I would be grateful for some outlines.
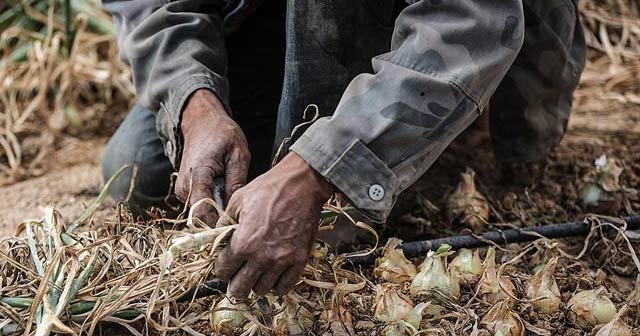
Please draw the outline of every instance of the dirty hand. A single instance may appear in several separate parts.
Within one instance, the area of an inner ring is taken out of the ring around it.
[[[235,191],[246,184],[250,157],[247,141],[241,129],[228,115],[224,107],[214,93],[208,90],[202,89],[195,92],[188,100],[182,114],[181,130],[184,138],[184,147],[175,190],[177,196],[185,201],[189,198],[190,206],[204,198],[213,198],[214,185],[214,178],[223,176],[225,180],[225,203]],[[202,205],[195,210],[194,215],[209,224],[217,223],[218,215],[215,209],[208,205]]]
[[[215,266],[216,277],[229,281],[228,294],[238,298],[245,298],[252,289],[259,296],[273,289],[280,295],[287,293],[295,285],[304,269],[317,232],[322,207],[334,191],[334,187],[328,182],[295,153],[291,152],[282,161],[269,171],[236,192],[231,198],[227,208],[227,214],[238,221],[239,226],[232,236],[230,242],[220,253]],[[219,225],[230,224],[225,218],[221,218]]]

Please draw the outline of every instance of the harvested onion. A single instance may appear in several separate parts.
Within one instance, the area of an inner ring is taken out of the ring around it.
[[[421,303],[414,307],[414,305],[411,299],[399,292],[391,284],[383,284],[377,286],[376,302],[374,310],[374,318],[379,321],[387,323],[387,327],[383,330],[382,334],[391,336],[395,335],[414,334],[419,326],[422,319],[422,312],[428,305],[428,303]]]
[[[419,267],[419,272],[414,278],[411,284],[410,289],[411,294],[414,295],[421,293],[431,293],[440,294],[450,299],[457,300],[460,294],[460,286],[457,278],[451,275],[447,267],[447,257],[448,253],[429,252],[426,258]]]
[[[616,307],[606,295],[606,290],[603,286],[597,289],[581,291],[577,293],[569,300],[568,305],[569,310],[567,318],[576,325],[584,329],[590,329],[597,325],[610,322],[616,314]]]
[[[480,299],[491,304],[496,304],[497,302],[505,300],[510,306],[516,303],[515,294],[515,286],[507,277],[502,275],[498,276],[498,271],[495,262],[495,248],[490,247],[487,252],[484,264],[485,269],[481,280],[478,284],[477,291]]]
[[[294,335],[308,335],[311,331],[315,322],[314,315],[302,305],[292,300],[285,296],[284,301],[284,306],[278,314],[273,319],[273,334],[277,336]]]
[[[399,284],[405,281],[409,281],[415,277],[417,273],[415,265],[406,258],[401,250],[396,248],[403,242],[399,239],[395,238],[390,238],[385,246],[381,257],[376,260],[376,266],[374,270],[374,274],[376,277],[386,281]]]
[[[329,310],[323,311],[320,315],[321,329],[327,329],[334,335],[351,335],[355,333],[353,326],[353,319],[350,313],[347,309],[342,306],[335,305]]]
[[[598,331],[595,336],[631,336],[632,334],[631,329],[623,319],[623,317],[626,313],[627,309],[627,306],[624,306],[616,316],[609,322],[605,325],[601,327]]]
[[[526,293],[528,298],[533,301],[532,304],[535,309],[546,314],[556,313],[560,309],[561,299],[560,292],[556,281],[554,275],[553,275],[559,259],[556,256],[548,261],[544,268],[535,274],[529,281],[526,288]]]
[[[244,325],[247,321],[247,320],[243,313],[237,309],[237,308],[227,297],[223,298],[215,305],[210,314],[210,322],[212,329],[215,334],[232,335],[236,335],[241,333]]]
[[[449,265],[452,275],[458,279],[461,284],[475,285],[481,276],[483,272],[482,262],[481,261],[478,250],[474,252],[468,249],[462,249],[458,251],[457,256],[453,259]]]
[[[524,325],[519,315],[510,310],[510,304],[506,301],[501,301],[492,306],[490,310],[484,316],[481,321],[481,325],[495,336],[520,336],[524,335]]]
[[[486,224],[489,218],[489,204],[485,197],[477,191],[474,180],[475,176],[475,172],[471,168],[467,168],[466,172],[461,174],[462,178],[455,191],[448,197],[446,205],[448,220],[460,220],[471,227],[474,232],[479,233],[486,229]]]

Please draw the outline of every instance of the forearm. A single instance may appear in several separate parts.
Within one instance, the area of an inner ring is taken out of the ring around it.
[[[418,1],[403,11],[397,21],[392,43],[392,51],[373,59],[374,74],[363,74],[355,78],[345,92],[333,117],[320,119],[291,148],[329,180],[359,208],[376,220],[384,221],[398,194],[420,177],[453,139],[476,118],[479,109],[484,106],[517,55],[523,39],[522,4],[519,0],[499,1],[486,0],[470,2],[444,2],[432,6],[429,1]]]
[[[228,111],[228,84],[226,78],[226,53],[225,49],[222,16],[223,1],[184,0],[174,1],[141,0],[127,1],[105,0],[104,7],[113,14],[119,41],[121,57],[130,64],[139,101],[143,105],[158,114],[158,128],[159,134],[165,144],[165,152],[175,166],[179,163],[179,155],[181,151],[181,136],[180,131],[181,113],[188,98],[198,89],[207,89],[214,92]]]

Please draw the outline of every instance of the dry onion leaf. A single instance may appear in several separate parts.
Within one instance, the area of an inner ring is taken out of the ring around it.
[[[543,269],[538,272],[531,278],[527,284],[526,291],[527,296],[532,302],[533,308],[546,314],[551,314],[556,312],[560,309],[561,300],[560,291],[554,276],[555,269],[558,262],[558,258],[554,257],[547,262]]]
[[[412,280],[416,276],[417,272],[415,265],[413,263],[406,259],[402,250],[397,248],[402,242],[400,239],[394,238],[390,238],[385,246],[381,257],[376,260],[376,266],[373,272],[376,277],[386,281],[398,284],[403,282]]]
[[[509,302],[505,300],[494,304],[481,320],[481,325],[495,336],[524,336],[524,325],[520,316],[511,310]]]

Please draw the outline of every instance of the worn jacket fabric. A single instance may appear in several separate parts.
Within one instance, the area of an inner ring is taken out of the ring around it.
[[[503,0],[449,1],[423,0],[410,2],[397,18],[388,52],[372,58],[373,72],[356,76],[345,91],[339,104],[331,117],[322,118],[312,125],[291,148],[331,182],[356,206],[378,221],[384,221],[399,194],[423,174],[449,143],[475,119],[507,72],[522,46],[525,31],[522,0]],[[257,1],[177,0],[104,0],[104,6],[114,14],[122,56],[131,65],[140,102],[153,111],[157,111],[157,128],[165,146],[165,152],[175,166],[179,161],[181,138],[179,131],[181,109],[189,95],[197,89],[206,88],[214,91],[228,108],[229,87],[225,77],[227,60],[224,48],[224,31],[232,31],[256,5]]]

